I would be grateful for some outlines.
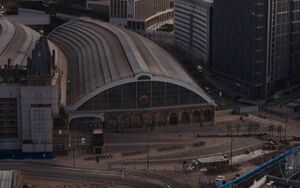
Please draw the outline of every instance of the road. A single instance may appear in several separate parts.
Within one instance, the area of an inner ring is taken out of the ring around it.
[[[184,161],[192,160],[200,157],[209,156],[222,155],[231,153],[230,152],[230,144],[225,144],[227,145],[223,145],[216,148],[210,148],[193,152],[183,153],[173,154],[161,156],[156,156],[154,157],[150,156],[149,162],[152,164],[158,164],[163,163],[161,164],[174,163],[180,163]],[[242,153],[246,150],[250,150],[254,148],[258,148],[262,145],[261,141],[260,143],[256,143],[251,145],[246,146],[238,143],[234,143],[233,148],[233,153]],[[133,159],[131,160],[126,160],[127,165],[128,164],[133,163],[133,164],[144,163],[146,162],[146,159]],[[116,162],[113,163],[116,164]]]
[[[17,169],[22,171],[25,177],[30,177],[36,179],[45,180],[50,179],[48,180],[66,181],[86,183],[112,183],[112,182],[116,185],[125,185],[130,187],[151,188],[179,188],[185,186],[177,181],[164,176],[159,175],[150,173],[142,172],[135,172],[125,171],[123,177],[121,171],[104,171],[92,170],[73,168],[67,167],[34,162],[24,161],[0,161],[0,169],[3,170]]]

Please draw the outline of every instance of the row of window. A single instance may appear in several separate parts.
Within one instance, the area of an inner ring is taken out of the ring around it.
[[[213,112],[209,110],[207,110],[203,112],[198,111],[190,112],[173,112],[166,116],[163,114],[158,113],[154,115],[149,115],[143,116],[142,114],[138,114],[127,116],[129,115],[124,115],[118,118],[114,116],[109,116],[106,121],[107,123],[108,128],[118,129],[119,128],[123,129],[130,128],[143,128],[144,126],[148,127],[163,126],[170,125],[189,124],[191,124],[189,123],[201,125],[199,124],[207,122],[212,122],[213,120]]]

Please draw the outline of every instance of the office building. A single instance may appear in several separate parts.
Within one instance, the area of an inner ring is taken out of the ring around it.
[[[211,36],[212,12],[213,0],[175,0],[174,17],[174,28],[176,40],[176,44],[195,57],[199,60],[199,63],[209,63],[211,42]]]
[[[52,43],[38,33],[23,25],[15,23],[2,19],[0,22],[1,31],[0,36],[1,41],[0,48],[1,53],[0,62],[0,154],[0,158],[48,158],[53,157],[53,141],[52,137],[53,121],[58,114],[59,105],[63,105],[65,100],[65,85],[61,74],[66,74],[63,70],[65,59],[61,51]]]
[[[107,15],[108,17],[109,13],[109,7],[110,1],[108,0],[87,0],[86,3],[86,9],[96,12],[100,14]]]
[[[79,8],[81,9],[85,8],[86,4],[86,1],[88,0],[58,0],[58,3],[62,6],[75,8]]]
[[[299,35],[300,29],[299,25],[300,17],[300,0],[276,0],[272,1],[266,0],[249,0],[245,1],[235,0],[214,0],[213,17],[213,35],[212,39],[213,43],[212,58],[212,70],[218,75],[226,79],[228,84],[245,96],[255,99],[269,97],[278,91],[289,88],[296,84],[299,84],[300,79],[299,72],[300,39]]]
[[[110,0],[110,23],[124,27],[128,28],[128,29],[144,31],[147,30],[154,30],[158,28],[167,23],[171,23],[173,18],[173,7],[171,7],[171,0]]]

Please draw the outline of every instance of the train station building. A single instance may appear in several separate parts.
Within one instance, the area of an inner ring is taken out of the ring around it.
[[[85,152],[99,153],[103,144],[103,132],[108,131],[122,132],[131,129],[143,129],[159,127],[194,126],[208,126],[213,124],[214,118],[215,103],[174,58],[154,42],[131,31],[99,21],[88,18],[80,18],[61,25],[52,31],[47,38],[25,26],[5,20],[0,20],[0,39],[4,42],[0,44],[1,59],[0,82],[1,80],[0,101],[9,101],[15,105],[16,127],[10,128],[10,121],[6,121],[5,110],[0,111],[0,127],[8,130],[15,131],[14,138],[1,138],[0,150],[14,148],[21,151],[26,142],[28,151],[37,152],[43,152],[57,150],[66,151],[71,148]],[[50,131],[40,128],[46,124]],[[32,132],[35,128],[39,135]],[[43,140],[48,135],[51,139]],[[38,146],[46,143],[46,147]]]
[[[67,111],[78,114],[80,112],[85,113],[102,112],[104,116],[105,125],[106,129],[122,130],[130,128],[142,128],[160,126],[196,126],[214,122],[214,102],[198,85],[187,73],[180,64],[163,49],[153,42],[133,32],[98,21],[86,18],[70,22],[58,28],[50,34],[49,39],[59,46],[63,51],[67,58],[69,63],[68,70],[68,90]]]

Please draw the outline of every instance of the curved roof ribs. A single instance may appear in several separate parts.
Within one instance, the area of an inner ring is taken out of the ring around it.
[[[69,58],[69,60],[76,61],[76,63],[72,62],[72,65],[78,65],[79,73],[79,82],[85,85],[85,87],[79,85],[80,89],[73,88],[73,92],[78,89],[80,98],[72,97],[75,99],[68,104],[70,109],[75,110],[86,101],[105,90],[121,84],[137,81],[138,77],[142,75],[146,75],[150,76],[152,80],[167,82],[181,86],[190,90],[202,97],[208,103],[214,105],[214,101],[207,95],[187,73],[181,65],[170,55],[167,52],[152,41],[130,31],[99,21],[88,18],[81,18],[78,20],[69,22],[60,27],[50,34],[49,38],[56,42],[58,46],[68,46],[79,55],[79,59]],[[67,57],[70,50],[65,50]]]

